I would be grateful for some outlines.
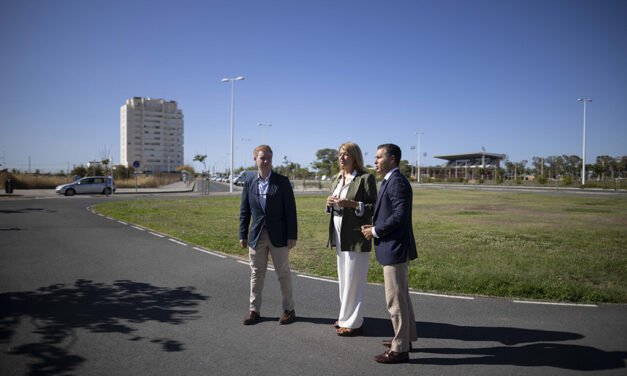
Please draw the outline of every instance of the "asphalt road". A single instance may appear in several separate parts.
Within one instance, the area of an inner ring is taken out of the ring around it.
[[[580,306],[527,304],[505,299],[412,295],[420,339],[415,342],[410,364],[379,365],[371,358],[385,349],[379,343],[392,335],[382,285],[367,286],[365,333],[362,337],[338,338],[331,327],[338,309],[336,282],[314,279],[295,272],[293,277],[298,322],[287,326],[277,325],[281,299],[275,275],[270,271],[267,277],[262,312],[265,321],[251,327],[240,324],[248,306],[248,266],[239,259],[205,251],[158,234],[89,212],[88,207],[104,197],[72,197],[0,199],[0,375],[399,375],[565,375],[578,374],[625,375],[627,354],[627,305]]]

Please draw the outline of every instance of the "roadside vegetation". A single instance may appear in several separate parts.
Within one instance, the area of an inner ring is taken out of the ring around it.
[[[411,263],[410,287],[417,290],[443,293],[470,294],[587,303],[627,303],[627,196],[583,196],[552,194],[420,189],[414,195],[413,223],[419,254],[419,259]],[[243,257],[248,253],[238,246],[239,197],[210,197],[121,201],[99,204],[94,207],[100,213],[155,230],[199,246]],[[297,196],[299,227],[299,242],[291,256],[292,269],[321,276],[336,277],[334,250],[326,248],[328,217],[324,212],[324,195],[316,196]],[[372,253],[369,276],[370,282],[383,282],[382,271]]]
[[[73,181],[72,176],[47,174],[35,174],[18,173],[5,176],[0,176],[0,187],[4,187],[4,183],[7,178],[11,179],[14,189],[54,189],[56,186],[69,183]],[[174,174],[141,175],[136,178],[116,178],[115,182],[116,188],[133,188],[136,186],[143,188],[153,188],[180,181],[182,175]],[[96,174],[93,176],[100,176],[103,174]],[[80,175],[81,177],[92,175]]]

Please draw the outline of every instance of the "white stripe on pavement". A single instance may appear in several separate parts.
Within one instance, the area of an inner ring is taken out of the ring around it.
[[[338,281],[324,278],[316,277],[300,274],[296,275],[299,277],[315,280],[326,282],[335,283],[336,283],[337,285]]]
[[[598,305],[592,304],[583,304],[569,303],[547,302],[535,301],[531,301],[513,300],[514,303],[525,304],[547,305],[561,306],[580,307],[585,307],[594,308],[598,307]]]
[[[474,300],[474,297],[462,296],[449,295],[443,294],[439,294],[422,292],[410,291],[410,294],[421,295],[426,296],[439,297],[456,299],[469,300]]]
[[[212,252],[201,248],[195,247],[192,248],[194,249],[204,253],[225,259],[227,256]]]
[[[167,239],[170,241],[176,243],[180,245],[187,246],[187,244],[179,241],[175,239],[169,238]]]

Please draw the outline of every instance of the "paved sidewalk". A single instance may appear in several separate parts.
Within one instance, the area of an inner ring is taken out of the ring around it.
[[[188,184],[181,181],[164,186],[153,188],[118,188],[114,194],[124,194],[147,193],[181,193],[192,192],[194,191],[195,181]]]
[[[181,181],[169,185],[153,188],[117,188],[114,195],[124,194],[122,195],[133,194],[147,194],[170,193],[192,193],[194,190],[195,182],[193,182],[189,185]],[[0,199],[13,198],[53,197],[59,196],[54,189],[15,189],[12,194],[7,194],[3,192],[0,193]]]

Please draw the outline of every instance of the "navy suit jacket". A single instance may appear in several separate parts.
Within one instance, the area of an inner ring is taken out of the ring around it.
[[[262,230],[265,226],[268,232],[271,243],[275,247],[286,247],[289,239],[297,240],[297,219],[295,199],[292,187],[288,177],[272,172],[267,190],[265,212],[259,201],[258,174],[246,180],[243,187],[240,211],[240,224],[239,239],[247,239],[250,247],[255,249]]]
[[[403,263],[418,257],[412,225],[412,211],[413,191],[409,182],[397,169],[390,176],[385,186],[381,189],[376,201],[374,210],[373,223],[378,238],[374,238],[375,251],[378,262],[383,265],[391,265]]]

